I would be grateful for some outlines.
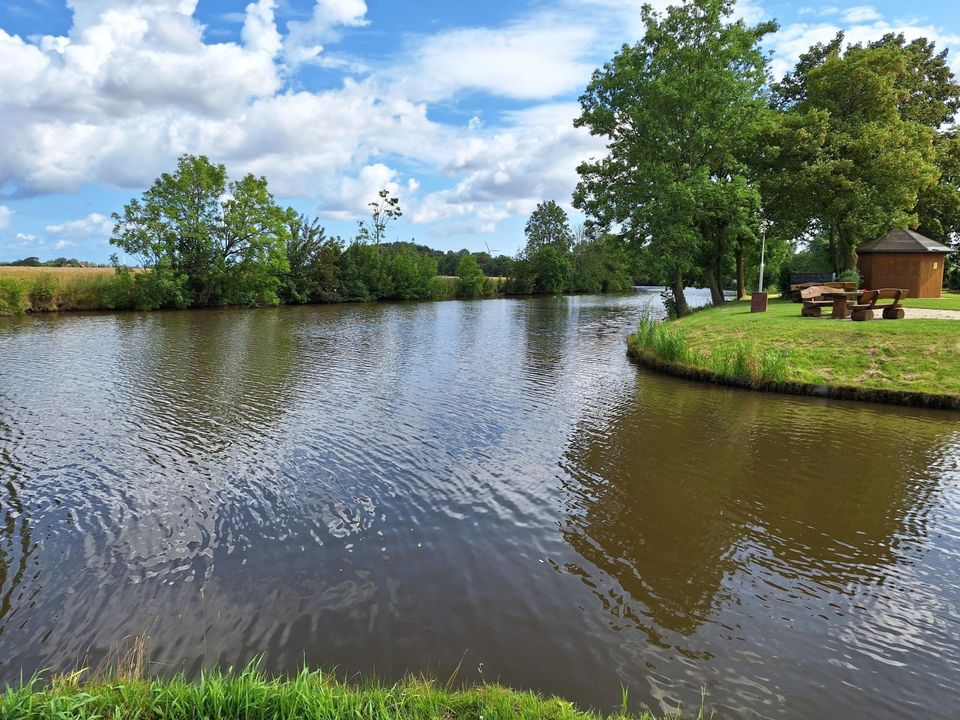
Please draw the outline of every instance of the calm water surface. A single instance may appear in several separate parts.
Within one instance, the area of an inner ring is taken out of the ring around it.
[[[0,680],[14,681],[37,670],[97,666],[136,634],[150,635],[150,658],[160,673],[242,663],[262,654],[264,669],[285,673],[306,663],[395,679],[410,671],[474,682],[485,680],[555,693],[606,711],[617,705],[624,684],[635,707],[698,707],[705,688],[707,706],[726,717],[956,718],[960,702],[960,416],[766,395],[687,383],[638,371],[624,356],[624,337],[657,294],[627,296],[0,319]]]

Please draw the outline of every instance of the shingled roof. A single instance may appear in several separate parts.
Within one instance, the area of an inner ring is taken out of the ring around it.
[[[951,248],[911,230],[899,229],[893,229],[887,235],[859,246],[857,250],[857,254],[874,253],[949,253],[954,252]]]

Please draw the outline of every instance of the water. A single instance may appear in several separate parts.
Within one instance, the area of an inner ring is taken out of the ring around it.
[[[701,698],[724,717],[955,717],[960,703],[960,426],[957,415],[760,394],[684,382],[641,371],[626,360],[624,339],[644,307],[659,309],[655,292],[627,296],[127,314],[72,315],[0,319],[0,680],[14,681],[43,667],[56,671],[103,665],[139,634],[148,634],[151,669],[163,673],[245,663],[260,655],[265,670],[286,673],[307,664],[395,679],[410,671],[470,682],[493,681],[555,693],[603,711],[617,706],[623,684],[635,708],[699,707]]]

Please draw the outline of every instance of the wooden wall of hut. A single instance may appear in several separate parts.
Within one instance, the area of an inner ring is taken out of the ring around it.
[[[938,253],[872,253],[859,256],[858,266],[862,279],[862,286],[867,289],[902,288],[909,290],[909,297],[940,298],[942,291],[945,255]]]

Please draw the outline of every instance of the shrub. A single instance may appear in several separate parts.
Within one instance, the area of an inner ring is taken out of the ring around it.
[[[476,257],[471,254],[462,255],[457,267],[458,285],[458,294],[464,297],[472,298],[483,295],[487,285],[486,281],[487,279],[477,262]]]
[[[44,311],[56,309],[55,301],[58,289],[58,283],[55,277],[48,273],[42,273],[34,278],[30,284],[28,291],[28,298],[31,309]]]
[[[0,277],[0,315],[17,314],[23,313],[27,306],[24,300],[24,284],[14,278]]]

